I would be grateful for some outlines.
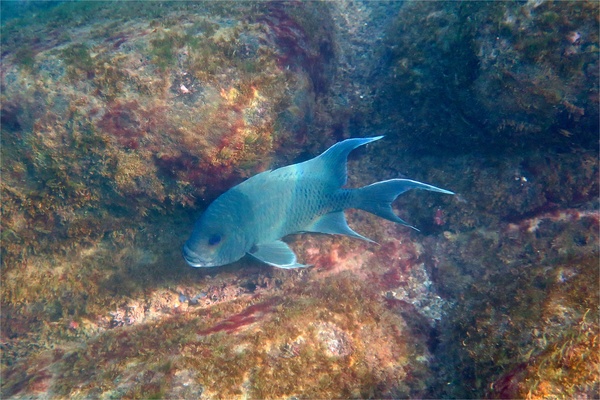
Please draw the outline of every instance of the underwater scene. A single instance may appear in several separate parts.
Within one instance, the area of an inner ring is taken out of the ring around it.
[[[1,30],[1,193],[1,392],[2,399],[209,399],[454,398],[600,399],[599,112],[599,3],[595,1],[360,1],[1,1]]]

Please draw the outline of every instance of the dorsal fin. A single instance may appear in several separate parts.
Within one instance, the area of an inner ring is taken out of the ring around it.
[[[351,151],[358,147],[383,138],[383,136],[366,138],[353,138],[345,140],[334,145],[317,157],[299,165],[305,173],[310,173],[311,176],[317,176],[328,181],[333,186],[340,187],[346,184],[347,180],[347,157]]]

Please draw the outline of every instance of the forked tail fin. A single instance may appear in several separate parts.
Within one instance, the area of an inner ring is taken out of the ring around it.
[[[398,196],[407,191],[413,189],[420,189],[448,194],[455,194],[453,192],[420,182],[406,179],[392,179],[375,183],[358,189],[356,207],[391,221],[416,229],[400,218],[393,212],[391,204]]]

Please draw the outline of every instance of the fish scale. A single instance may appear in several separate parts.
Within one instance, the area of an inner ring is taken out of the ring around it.
[[[248,254],[265,263],[280,268],[307,267],[297,262],[296,254],[280,239],[290,234],[305,232],[346,235],[367,241],[371,240],[353,231],[347,224],[344,214],[344,209],[357,208],[410,227],[392,211],[391,204],[397,196],[414,188],[449,194],[453,192],[420,182],[406,179],[391,179],[355,189],[342,189],[347,180],[347,156],[354,148],[383,138],[379,137],[347,139],[334,145],[320,155],[308,161],[257,174],[226,192],[214,201],[196,222],[192,233],[183,248],[183,257],[192,267],[213,267],[233,263]]]

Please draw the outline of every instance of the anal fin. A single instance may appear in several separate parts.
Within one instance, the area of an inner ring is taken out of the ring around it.
[[[347,223],[343,211],[339,211],[337,212],[331,212],[320,217],[303,230],[307,232],[331,234],[339,234],[353,237],[370,242],[377,243],[363,236],[352,230]]]

